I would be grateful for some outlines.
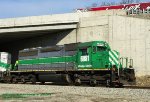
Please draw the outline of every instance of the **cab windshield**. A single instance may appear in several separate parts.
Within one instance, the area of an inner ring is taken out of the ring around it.
[[[106,51],[107,48],[104,46],[97,46],[97,50],[98,52],[105,51]]]

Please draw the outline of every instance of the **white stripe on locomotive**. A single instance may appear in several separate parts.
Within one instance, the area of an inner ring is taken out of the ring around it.
[[[109,54],[116,63],[118,64],[118,59],[115,58],[115,57],[112,53],[111,51]],[[117,58],[118,58],[118,57],[117,56]]]
[[[118,66],[117,67],[119,67],[119,56],[118,53],[116,51],[111,51],[109,52],[109,56],[111,56],[109,57],[109,60],[112,65],[115,65],[115,61]],[[113,55],[113,54],[115,54]],[[115,57],[115,56],[117,56]],[[110,58],[110,57],[112,57]],[[118,57],[116,58],[116,57]],[[112,53],[113,53],[113,54]],[[115,56],[114,55],[115,55]],[[111,58],[112,58],[112,59]]]

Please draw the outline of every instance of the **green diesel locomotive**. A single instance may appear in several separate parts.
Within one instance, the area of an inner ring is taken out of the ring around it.
[[[42,47],[26,49],[19,51],[18,58],[15,65],[11,65],[8,63],[4,63],[7,64],[12,67],[3,67],[4,71],[1,71],[1,80],[8,82],[16,83],[20,82],[22,83],[31,82],[35,84],[36,82],[40,82],[44,84],[46,82],[58,82],[62,81],[71,84],[79,85],[83,83],[86,83],[92,86],[94,86],[98,84],[104,84],[108,86],[122,86],[123,84],[134,83],[135,83],[135,75],[133,67],[133,61],[131,58],[128,62],[128,58],[121,58],[119,52],[112,50],[111,49],[107,42],[103,41],[90,41],[92,42],[78,43],[68,44],[56,46]],[[1,62],[0,66],[2,66]]]

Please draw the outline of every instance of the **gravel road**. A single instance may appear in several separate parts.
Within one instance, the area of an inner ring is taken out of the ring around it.
[[[52,93],[51,95],[47,96],[34,96],[21,99],[6,99],[0,98],[0,102],[40,102],[150,102],[150,90],[146,89],[133,89],[115,88],[111,88],[97,87],[93,87],[75,86],[69,86],[51,85],[35,85],[25,84],[27,85],[19,84],[0,84],[0,95],[12,93],[12,94],[17,93],[23,94],[24,93],[30,94],[41,93]]]

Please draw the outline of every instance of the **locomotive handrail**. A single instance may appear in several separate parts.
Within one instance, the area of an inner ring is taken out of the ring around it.
[[[127,57],[122,57],[121,56],[120,61],[122,68],[128,68],[133,68],[133,59],[130,58],[130,59]],[[125,61],[125,67],[124,66],[124,59]]]

